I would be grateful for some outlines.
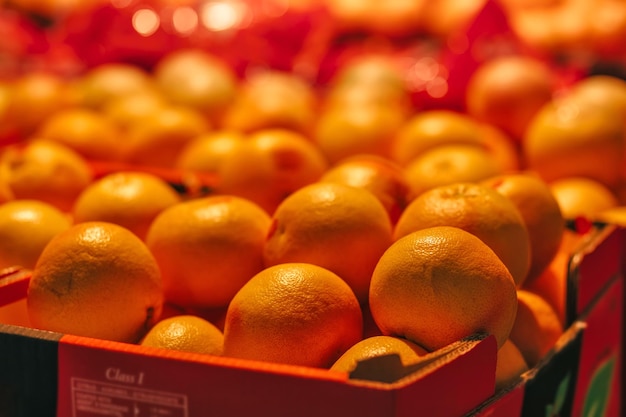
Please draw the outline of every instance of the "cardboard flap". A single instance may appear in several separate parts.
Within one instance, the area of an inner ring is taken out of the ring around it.
[[[31,274],[29,270],[18,267],[11,267],[0,271],[0,307],[10,304],[26,297]]]

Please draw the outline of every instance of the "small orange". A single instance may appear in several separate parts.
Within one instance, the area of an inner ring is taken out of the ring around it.
[[[512,201],[492,188],[476,183],[456,183],[434,188],[421,194],[412,201],[403,212],[394,230],[394,239],[397,240],[415,231],[435,226],[455,226],[475,235],[491,248],[499,257],[509,270],[517,285],[521,285],[527,277],[531,259],[531,244],[524,220]]]
[[[79,107],[73,107],[56,112],[44,121],[34,135],[38,137],[59,143],[69,147],[87,159],[110,161],[116,161],[120,159],[120,154],[123,142],[118,126],[110,119],[101,112],[87,108]]]
[[[466,101],[467,113],[478,120],[491,124],[501,129],[517,141],[521,140],[530,121],[543,105],[551,100],[556,86],[556,75],[543,61],[527,56],[514,54],[510,55],[500,55],[483,62],[472,74],[468,82],[466,93]]]
[[[327,109],[320,114],[316,122],[312,137],[314,142],[330,162],[334,163],[342,159],[359,154],[375,154],[384,157],[390,157],[390,147],[392,140],[405,121],[405,116],[392,106],[361,104],[360,105],[336,106]]]
[[[620,205],[617,195],[606,185],[596,180],[586,177],[566,177],[553,181],[549,185],[551,191],[555,197],[563,214],[566,219],[574,219],[578,217],[584,217],[591,218],[603,211],[614,208]]]
[[[530,268],[525,282],[530,281],[538,277],[550,263],[556,254],[560,246],[565,228],[565,220],[561,211],[560,206],[548,183],[535,174],[526,172],[504,174],[490,178],[480,183],[493,188],[511,200],[521,215],[526,226],[530,240],[531,259]]]
[[[503,346],[499,349],[497,354],[496,377],[496,392],[503,390],[520,380],[521,375],[529,369],[529,368],[523,356],[519,350],[511,340],[507,339]]]
[[[262,270],[244,285],[228,306],[224,330],[224,356],[305,366],[328,368],[348,349],[362,338],[362,317],[359,304],[352,290],[339,276],[324,268],[306,263],[285,263]]]
[[[534,293],[524,290],[518,290],[518,304],[517,315],[510,336],[511,341],[516,345],[524,357],[529,367],[534,367],[552,349],[563,332],[563,327],[557,314],[550,304],[540,296]]]
[[[32,269],[44,248],[53,237],[69,228],[72,224],[69,216],[50,204],[35,200],[14,200],[0,205],[0,269],[16,266]]]
[[[459,228],[448,226],[440,226],[424,229],[411,233],[394,242],[380,258],[372,275],[369,296],[369,304],[373,318],[383,334],[405,338],[423,347],[430,352],[478,332],[485,332],[495,336],[498,346],[504,345],[513,326],[517,309],[516,285],[510,272],[494,252],[476,236]]]
[[[461,182],[477,182],[489,177],[503,173],[501,166],[490,154],[486,149],[472,145],[441,145],[424,152],[405,167],[405,176],[410,187],[409,198],[411,200],[428,190],[436,187]]]
[[[272,222],[263,251],[265,265],[270,266],[287,262],[307,262],[326,268],[338,275],[348,283],[362,304],[366,302],[371,274],[378,259],[392,242],[392,226],[386,210],[380,201],[370,191],[337,183],[319,182],[304,187],[294,192],[279,205],[272,218]]]
[[[409,188],[402,168],[391,160],[375,155],[357,155],[338,162],[324,173],[319,182],[335,182],[359,188],[363,188],[373,193],[385,207],[394,225],[408,204],[408,196]]]
[[[166,301],[181,307],[209,308],[226,306],[235,294],[249,279],[263,268],[262,254],[266,235],[270,225],[270,217],[265,211],[253,202],[239,197],[229,196],[210,196],[181,202],[165,209],[155,218],[149,229],[145,240],[147,245],[155,257],[162,272]]]
[[[218,173],[225,158],[231,153],[236,151],[241,142],[245,139],[244,135],[238,132],[223,130],[218,130],[203,134],[198,137],[193,139],[183,147],[175,163],[175,167],[188,170],[212,173]]]
[[[166,181],[155,175],[147,173],[131,171],[123,171],[110,174],[96,180],[84,189],[77,198],[72,210],[74,221],[78,223],[89,221],[105,221],[123,226],[144,240],[147,231],[155,217],[164,210],[180,202],[182,198]]]
[[[482,123],[479,127],[481,132],[482,146],[490,153],[502,172],[513,172],[521,170],[523,163],[519,147],[519,143],[516,143],[510,136],[500,129],[488,123]]]
[[[473,145],[479,148],[482,143],[480,125],[476,120],[463,113],[450,110],[426,110],[416,114],[404,123],[393,140],[391,153],[392,159],[405,166],[425,152],[439,146],[448,145]]]
[[[239,80],[231,68],[220,58],[204,50],[197,48],[182,48],[163,56],[154,68],[154,81],[161,92],[172,103],[197,110],[207,117],[213,126],[220,126],[223,115],[226,109],[230,107],[238,91]]]
[[[184,314],[164,319],[154,325],[140,342],[141,346],[147,346],[171,350],[214,355],[220,356],[223,351],[223,347],[224,339],[222,331],[210,322],[197,316]]]
[[[104,222],[88,222],[74,225],[67,230],[56,235],[44,249],[34,268],[28,289],[27,302],[29,319],[33,327],[57,332],[136,344],[158,320],[162,310],[163,298],[160,272],[156,261],[143,242],[131,232],[120,226]]]
[[[233,151],[224,156],[218,173],[219,181],[216,187],[216,193],[236,195],[253,201],[265,209],[271,215],[278,205],[289,195],[298,189],[318,180],[328,167],[328,163],[318,148],[303,135],[294,131],[282,129],[270,129],[256,132],[250,135]]]
[[[133,164],[172,168],[174,166],[180,152],[190,141],[211,130],[211,125],[204,115],[192,108],[178,105],[163,105],[148,113],[128,128],[128,142],[124,144],[123,159],[127,162]]]
[[[310,133],[316,116],[317,98],[311,85],[294,73],[266,69],[251,73],[240,83],[239,90],[231,105],[227,110],[221,126],[228,129],[248,133],[269,129],[289,129],[306,135]]]
[[[103,105],[101,112],[115,123],[124,135],[133,126],[139,123],[151,114],[168,105],[167,100],[157,91],[150,90],[138,92],[130,95],[124,95],[112,98]]]
[[[153,79],[149,73],[140,67],[127,63],[115,62],[113,63],[105,63],[89,69],[76,80],[76,88],[78,91],[82,105],[88,108],[99,110],[103,109],[107,104],[116,99],[155,90]]]
[[[425,349],[408,340],[397,337],[380,335],[376,336],[368,337],[358,342],[349,348],[330,368],[332,370],[350,373],[357,367],[358,362],[377,357],[394,354],[399,356],[402,364],[406,366],[417,362],[420,358],[428,353]]]
[[[0,182],[5,184],[13,198],[20,199],[36,199],[53,205],[63,211],[70,211],[75,200],[82,190],[90,184],[93,179],[93,173],[85,158],[76,152],[64,145],[46,140],[37,139],[21,145],[15,145],[4,148],[0,156]]]
[[[522,153],[527,169],[535,171],[545,180],[549,182],[562,178],[577,176],[587,177],[600,182],[611,188],[617,186],[622,176],[624,156],[624,139],[626,135],[626,125],[621,114],[606,107],[594,105],[571,94],[567,94],[562,97],[556,98],[543,106],[530,122],[522,141]]]

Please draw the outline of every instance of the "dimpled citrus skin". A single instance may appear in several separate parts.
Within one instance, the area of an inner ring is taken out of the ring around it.
[[[435,226],[455,226],[474,234],[489,246],[499,257],[507,267],[518,285],[524,282],[530,268],[530,240],[523,218],[513,203],[497,191],[487,186],[469,182],[459,182],[433,188],[414,199],[404,211],[395,227],[394,236],[396,240],[413,231]]]
[[[274,214],[264,249],[264,259],[265,267],[287,262],[305,262],[315,264],[333,271],[349,284],[361,302],[366,303],[370,277],[377,260],[392,241],[392,228],[390,219],[382,203],[369,191],[336,183],[319,182],[299,189],[284,200]]]
[[[192,315],[185,314],[164,319],[155,324],[141,341],[140,345],[167,349],[171,350],[216,355],[221,355],[223,351],[223,334],[220,329],[210,322],[200,317]]]
[[[494,335],[500,347],[504,344],[514,323],[517,307],[516,285],[508,270],[493,251],[477,237],[459,228],[447,226],[438,226],[411,233],[396,241],[381,257],[372,276],[369,299],[372,316],[383,334],[405,338],[431,351],[438,349],[477,332],[486,332]]]
[[[158,319],[162,310],[163,299],[160,272],[154,258],[142,241],[131,232],[121,226],[104,222],[87,222],[75,225],[54,237],[43,251],[33,271],[28,290],[27,301],[29,317],[33,327],[52,331],[109,340],[136,343]]]
[[[405,339],[391,336],[380,335],[366,338],[358,342],[345,352],[329,369],[333,370],[347,372],[352,372],[356,367],[359,361],[391,354],[398,354],[404,366],[415,362],[428,353],[425,349]]]
[[[146,244],[154,255],[162,272],[166,299],[173,304],[183,307],[207,308],[212,307],[225,307],[242,285],[263,268],[262,250],[270,223],[270,217],[262,208],[247,199],[231,196],[216,195],[199,199],[184,201],[161,212],[153,222],[146,236]]]
[[[68,229],[72,223],[70,217],[50,204],[36,200],[14,200],[0,205],[0,269],[7,267],[20,266],[30,269],[34,267],[41,253],[49,241],[57,234]]]
[[[335,274],[319,266],[303,263],[285,263],[265,269],[247,282],[234,297],[227,310],[224,329],[224,356],[317,367],[330,367],[345,351],[362,338],[363,322],[360,306],[353,292],[343,280]]]

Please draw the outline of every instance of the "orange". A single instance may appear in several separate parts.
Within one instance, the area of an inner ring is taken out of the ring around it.
[[[399,165],[388,159],[374,155],[357,155],[352,157],[339,161],[322,175],[319,182],[335,182],[359,188],[363,188],[371,192],[383,203],[394,225],[408,204],[408,185],[402,169]]]
[[[517,143],[507,134],[500,129],[488,123],[483,123],[478,127],[481,131],[482,146],[487,150],[498,165],[501,172],[513,172],[521,170],[523,163],[519,147],[519,143]]]
[[[427,190],[440,186],[461,182],[477,182],[489,177],[503,173],[498,162],[485,149],[472,145],[441,145],[424,152],[405,167],[405,176],[410,187],[409,198],[411,200]]]
[[[557,201],[563,214],[566,219],[574,219],[578,217],[584,217],[591,218],[603,211],[616,207],[620,205],[617,195],[608,187],[604,184],[596,180],[585,177],[564,177],[550,183],[550,189]]]
[[[293,130],[303,134],[309,134],[316,116],[317,98],[311,85],[296,74],[277,70],[260,70],[250,74],[241,82],[239,90],[231,106],[227,109],[222,126],[228,129],[249,133],[260,130],[280,128]]]
[[[522,152],[527,168],[536,172],[548,182],[567,177],[578,176],[587,177],[603,183],[609,187],[615,187],[620,181],[623,169],[625,126],[622,115],[605,107],[594,105],[578,98],[574,95],[565,95],[546,104],[532,119],[522,141]]]
[[[557,314],[550,304],[540,296],[534,293],[524,290],[518,290],[518,304],[517,315],[510,336],[511,341],[516,345],[524,357],[529,367],[534,367],[552,349],[563,332],[563,327]]]
[[[66,146],[46,140],[34,140],[26,143],[22,146],[16,145],[4,148],[0,156],[0,182],[4,182],[15,199],[37,199],[53,205],[62,211],[69,211],[78,195],[91,183],[93,176],[91,169],[86,161],[82,156]]]
[[[382,356],[394,354],[399,356],[402,364],[406,366],[417,362],[420,358],[428,353],[425,349],[405,339],[391,336],[376,336],[368,337],[358,342],[349,348],[329,369],[349,373],[354,371],[360,361]]]
[[[113,97],[106,102],[101,109],[102,113],[114,122],[124,134],[133,126],[139,123],[144,119],[168,104],[165,98],[157,91],[150,90],[133,93],[135,94],[125,95],[117,97]]]
[[[513,54],[494,57],[480,64],[470,77],[466,90],[466,112],[476,119],[493,125],[501,129],[517,141],[521,140],[530,121],[542,106],[551,100],[556,82],[556,76],[553,72],[543,61],[527,56]]]
[[[359,303],[349,286],[339,277],[327,269],[307,263],[285,263],[262,270],[244,285],[229,304],[225,319],[224,336],[224,356],[313,367],[329,367],[349,348],[362,338],[362,317]]]
[[[223,160],[231,153],[236,151],[239,145],[244,138],[244,135],[238,132],[223,130],[218,130],[203,134],[187,143],[181,151],[175,163],[175,167],[188,170],[215,173],[220,171]]]
[[[44,248],[53,237],[70,227],[71,223],[69,216],[50,204],[35,200],[14,200],[0,205],[0,269],[15,266],[20,266],[28,269],[32,269]]]
[[[622,205],[618,206],[599,211],[592,216],[593,219],[599,221],[626,227],[626,206]]]
[[[336,162],[347,157],[365,153],[389,157],[391,142],[396,133],[404,124],[405,116],[392,106],[362,104],[347,106],[337,106],[329,108],[322,112],[316,122],[312,136],[314,142],[331,163]]]
[[[46,330],[102,339],[132,343],[137,343],[159,318],[162,310],[163,297],[160,273],[156,261],[143,242],[131,232],[120,226],[104,222],[88,222],[75,225],[54,237],[44,249],[33,271],[28,290],[27,301],[29,319],[33,327]]]
[[[216,187],[216,193],[236,195],[252,200],[263,208],[271,215],[278,205],[289,195],[298,189],[318,180],[328,167],[328,163],[320,151],[303,135],[294,131],[279,129],[270,129],[256,132],[248,136],[235,151],[230,152],[223,159],[218,173],[219,181]]]
[[[303,262],[310,263],[326,268],[338,275],[347,282],[362,303],[366,303],[371,275],[378,259],[392,242],[392,226],[386,210],[380,201],[370,191],[337,183],[319,182],[304,187],[294,192],[279,205],[272,218],[272,223],[263,250],[265,266],[269,266],[289,262]]]
[[[216,355],[221,355],[223,351],[223,347],[224,339],[222,331],[210,322],[197,316],[191,315],[179,315],[173,317],[167,318],[160,321],[154,325],[140,342],[141,346],[147,346],[177,351]]]
[[[124,150],[123,159],[127,162],[132,164],[165,167],[169,168],[173,167],[178,156],[184,147],[193,139],[208,132],[211,128],[211,124],[203,115],[193,108],[179,105],[163,105],[148,113],[142,118],[128,128],[128,143],[124,144]]]
[[[201,49],[191,48],[183,48],[165,55],[160,60],[154,69],[154,80],[159,89],[168,100],[175,104],[189,107],[198,111],[208,117],[212,125],[219,126],[225,110],[231,105],[238,91],[239,80],[231,68],[221,59]]]
[[[513,203],[506,197],[490,187],[474,183],[456,183],[449,185],[437,187],[423,193],[414,199],[404,211],[395,227],[393,239],[397,240],[415,231],[435,226],[453,226],[464,230],[477,236],[495,252],[509,270],[517,285],[521,285],[526,278],[529,270],[531,257],[531,243],[523,218]]]
[[[26,139],[35,133],[40,124],[57,112],[71,106],[75,101],[68,81],[57,75],[50,72],[35,71],[26,73],[11,82],[9,92],[9,99],[6,111],[6,123],[13,126],[22,139]]]
[[[36,137],[54,141],[69,147],[87,159],[110,161],[119,161],[121,148],[124,143],[121,137],[118,126],[110,119],[103,114],[95,110],[79,107],[75,107],[58,111],[42,122],[35,134]]]
[[[263,268],[262,252],[270,221],[269,215],[253,202],[242,198],[231,196],[211,196],[178,203],[165,209],[156,217],[148,231],[145,241],[155,257],[162,272],[166,301],[181,307],[209,308],[226,306],[235,294],[249,279]]]
[[[519,381],[522,374],[529,369],[524,358],[519,350],[511,340],[507,339],[503,346],[499,349],[497,354],[496,375],[496,392],[500,391]]]
[[[391,153],[392,159],[405,166],[427,151],[443,145],[472,145],[480,148],[482,143],[480,125],[477,121],[465,114],[450,110],[441,110],[437,109],[419,112],[406,121],[393,140]]]
[[[600,75],[591,75],[583,78],[574,83],[570,88],[569,93],[573,95],[578,99],[588,104],[614,110],[622,114],[626,114],[626,81],[615,76],[599,74]]]
[[[150,74],[140,67],[126,63],[106,63],[93,67],[80,76],[76,83],[76,87],[80,96],[82,105],[89,108],[100,110],[112,101],[120,98],[151,91],[155,89],[154,83]]]
[[[423,347],[430,352],[478,332],[493,334],[499,347],[505,343],[513,326],[517,309],[516,285],[509,271],[495,253],[476,236],[457,227],[438,226],[413,232],[394,242],[380,258],[372,275],[369,296],[369,304],[373,318],[383,334],[405,338]]]
[[[152,174],[132,171],[124,171],[107,175],[95,181],[83,190],[77,198],[72,210],[73,217],[75,222],[98,221],[105,221],[123,226],[144,240],[148,229],[155,217],[163,210],[180,202],[182,198],[166,181]]]
[[[484,180],[482,184],[493,188],[511,200],[521,215],[529,235],[530,242],[531,258],[530,268],[526,280],[530,281],[538,277],[550,263],[556,254],[560,246],[565,227],[565,221],[558,202],[549,185],[536,174],[524,172],[505,174]]]

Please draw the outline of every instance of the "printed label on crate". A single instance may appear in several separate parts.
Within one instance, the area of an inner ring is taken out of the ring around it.
[[[168,392],[144,389],[131,385],[111,383],[104,383],[98,380],[78,378],[71,378],[72,417],[84,417],[96,415],[105,416],[162,417],[188,417],[188,405],[187,396]],[[118,368],[108,368],[105,376],[109,379],[114,380],[121,375]],[[141,386],[141,373],[137,376],[129,375],[137,384]]]

